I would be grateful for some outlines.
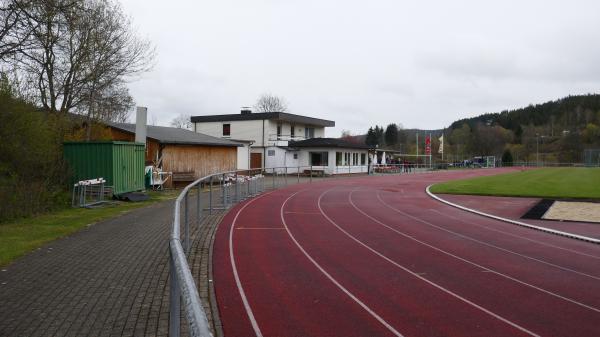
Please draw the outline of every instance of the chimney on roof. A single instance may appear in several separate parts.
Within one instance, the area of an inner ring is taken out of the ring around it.
[[[136,110],[136,117],[135,138],[135,142],[142,143],[146,144],[147,126],[147,108],[138,106]]]
[[[251,114],[251,112],[252,112],[250,107],[242,107],[241,109],[241,113],[242,115]]]

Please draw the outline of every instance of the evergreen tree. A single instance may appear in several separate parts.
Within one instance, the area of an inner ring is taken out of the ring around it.
[[[377,141],[376,144],[380,146],[381,147],[385,145],[384,131],[383,127],[380,127],[376,125],[375,129],[375,133]]]
[[[372,127],[370,127],[367,133],[367,135],[365,141],[366,145],[374,146],[377,145],[377,137],[375,131]]]
[[[387,126],[385,132],[384,136],[385,142],[388,146],[393,146],[397,144],[398,144],[399,133],[397,125],[392,123]]]

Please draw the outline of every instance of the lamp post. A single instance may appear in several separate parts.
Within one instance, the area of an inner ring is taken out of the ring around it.
[[[536,166],[539,166],[539,135],[540,134],[536,133]]]
[[[548,136],[541,135],[537,133],[536,134],[536,166],[540,166],[539,157],[539,141],[541,137],[542,141],[544,140],[542,139]]]

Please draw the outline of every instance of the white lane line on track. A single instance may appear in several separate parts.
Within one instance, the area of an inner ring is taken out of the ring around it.
[[[437,229],[480,244],[486,246],[511,254],[544,264],[565,271],[594,279],[600,281],[600,277],[595,276],[566,267],[561,266],[556,264],[539,259],[526,255],[479,240],[464,234],[458,233],[444,227],[436,225],[430,222],[407,213],[390,205],[382,199],[379,191],[376,191],[377,199],[386,207],[398,213],[429,226]]]
[[[304,212],[290,211],[286,211],[285,214],[296,214],[313,215],[322,215],[318,212]]]
[[[481,311],[515,328],[531,336],[539,336],[539,335],[495,313],[465,298],[438,284],[403,266],[361,241],[351,234],[342,228],[322,210],[320,202],[323,196],[333,189],[330,189],[323,192],[319,197],[318,202],[318,206],[321,212],[326,219],[339,230],[347,236],[376,255],[395,266],[434,287],[463,302],[468,304]]]
[[[343,292],[353,300],[391,332],[395,335],[399,337],[403,337],[403,335],[394,328],[353,294],[342,285],[332,276],[328,272],[324,270],[320,264],[313,259],[311,255],[307,253],[305,249],[301,246],[289,229],[285,220],[284,213],[284,208],[288,201],[296,195],[305,190],[301,190],[289,196],[284,202],[281,207],[280,212],[281,220],[287,232],[291,239],[305,256],[306,256],[308,260],[312,262],[315,267],[322,273]]]
[[[282,227],[237,227],[236,230],[274,230],[272,229],[280,230],[285,229]]]
[[[600,313],[600,309],[594,307],[577,301],[525,282],[508,275],[502,273],[453,254],[440,248],[434,246],[411,236],[394,228],[389,226],[366,213],[357,207],[352,201],[350,192],[349,197],[350,204],[358,211],[373,221],[399,234],[423,245],[459,260],[495,274],[518,283],[555,297],[593,311]]]
[[[249,320],[257,337],[263,337],[262,333],[256,320],[253,313],[246,296],[239,277],[236,265],[234,256],[233,243],[233,230],[239,216],[245,208],[257,200],[272,193],[273,191],[261,195],[251,200],[239,209],[234,218],[231,225],[229,235],[229,246],[230,260],[233,272],[237,287]]]
[[[584,256],[600,260],[600,256],[597,256],[585,253],[575,250],[558,246],[541,241],[533,239],[528,238],[514,234],[506,232],[490,227],[479,224],[471,221],[458,218],[441,212],[435,209],[430,209],[430,211],[434,212],[439,214],[461,222],[467,224],[473,225],[482,228],[495,232],[527,241],[554,248],[570,252],[575,254]]]

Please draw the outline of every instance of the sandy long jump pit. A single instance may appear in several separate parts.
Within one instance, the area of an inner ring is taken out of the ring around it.
[[[583,222],[595,222],[600,223],[600,203],[567,201],[555,201],[542,217],[542,219],[555,220],[563,220]]]

